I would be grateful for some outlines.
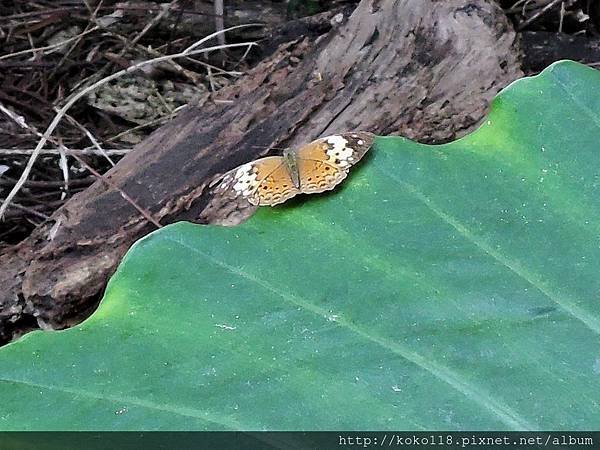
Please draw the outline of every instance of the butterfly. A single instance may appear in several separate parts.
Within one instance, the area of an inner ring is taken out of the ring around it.
[[[326,137],[316,140],[297,149],[285,149],[282,156],[273,156],[258,159],[242,165],[225,174],[216,192],[228,197],[235,198],[241,196],[252,205],[259,206],[280,204],[300,193],[318,193],[332,189],[347,177],[350,167],[357,163],[365,154],[373,143],[374,135],[367,132],[352,132]]]

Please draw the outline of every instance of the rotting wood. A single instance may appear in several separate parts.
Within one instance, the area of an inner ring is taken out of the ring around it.
[[[139,145],[105,176],[164,224],[185,219],[233,223],[244,218],[245,213],[214,197],[206,186],[216,175],[267,153],[267,148],[296,146],[323,135],[358,129],[383,134],[399,134],[425,142],[444,142],[473,129],[486,112],[489,102],[497,91],[521,75],[514,35],[499,7],[492,0],[449,0],[443,3],[432,0],[363,0],[350,17],[336,15],[331,32],[316,37],[308,28],[284,44],[237,83],[222,90],[200,108],[190,108]],[[70,200],[26,240],[0,257],[0,339],[7,340],[31,326],[33,317],[41,327],[62,328],[81,320],[94,308],[109,276],[132,243],[153,229],[118,192],[99,181]]]

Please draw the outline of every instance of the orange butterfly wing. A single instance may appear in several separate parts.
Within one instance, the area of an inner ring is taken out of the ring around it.
[[[363,132],[356,132],[322,138],[302,147],[296,151],[296,162],[299,175],[301,193],[317,193],[332,189],[340,183],[348,174],[350,167],[358,162],[372,145],[374,134]]]
[[[260,181],[257,187],[255,197],[257,196],[259,205],[268,205],[273,206],[284,202],[290,198],[301,192],[295,186],[292,179],[287,165],[282,157],[277,157],[282,161],[274,168],[269,164],[261,163],[262,159],[254,162],[258,172],[257,177]]]
[[[221,184],[218,189],[225,195],[235,198],[241,196],[253,205],[275,205],[281,203],[301,192],[294,185],[287,165],[283,157],[275,156],[258,159],[242,165],[226,174],[223,178]]]
[[[298,157],[296,161],[299,177],[300,189],[302,193],[317,193],[332,189],[340,183],[347,176],[348,172],[327,162],[322,159],[305,158],[303,153],[303,157]],[[300,150],[307,148],[303,146]]]

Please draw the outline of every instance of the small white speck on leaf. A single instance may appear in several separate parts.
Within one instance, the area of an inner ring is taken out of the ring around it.
[[[592,365],[592,370],[594,374],[600,375],[600,357],[597,357],[594,362],[593,367]]]

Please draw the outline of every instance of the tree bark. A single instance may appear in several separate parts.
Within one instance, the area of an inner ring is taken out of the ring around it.
[[[316,38],[308,33],[284,44],[237,83],[222,90],[200,108],[191,108],[154,133],[122,160],[105,176],[164,224],[184,219],[233,224],[249,214],[212,195],[208,185],[215,177],[243,163],[266,154],[269,148],[302,145],[322,135],[361,129],[379,134],[399,134],[425,142],[443,142],[472,130],[485,113],[489,103],[497,91],[521,75],[514,33],[499,7],[491,0],[395,0],[363,0],[350,16],[339,14],[332,19],[332,30]],[[95,307],[106,282],[131,244],[154,229],[116,190],[99,181],[66,203],[51,219],[17,247],[0,257],[0,334],[5,341],[36,320],[39,326],[61,328],[81,320]]]

